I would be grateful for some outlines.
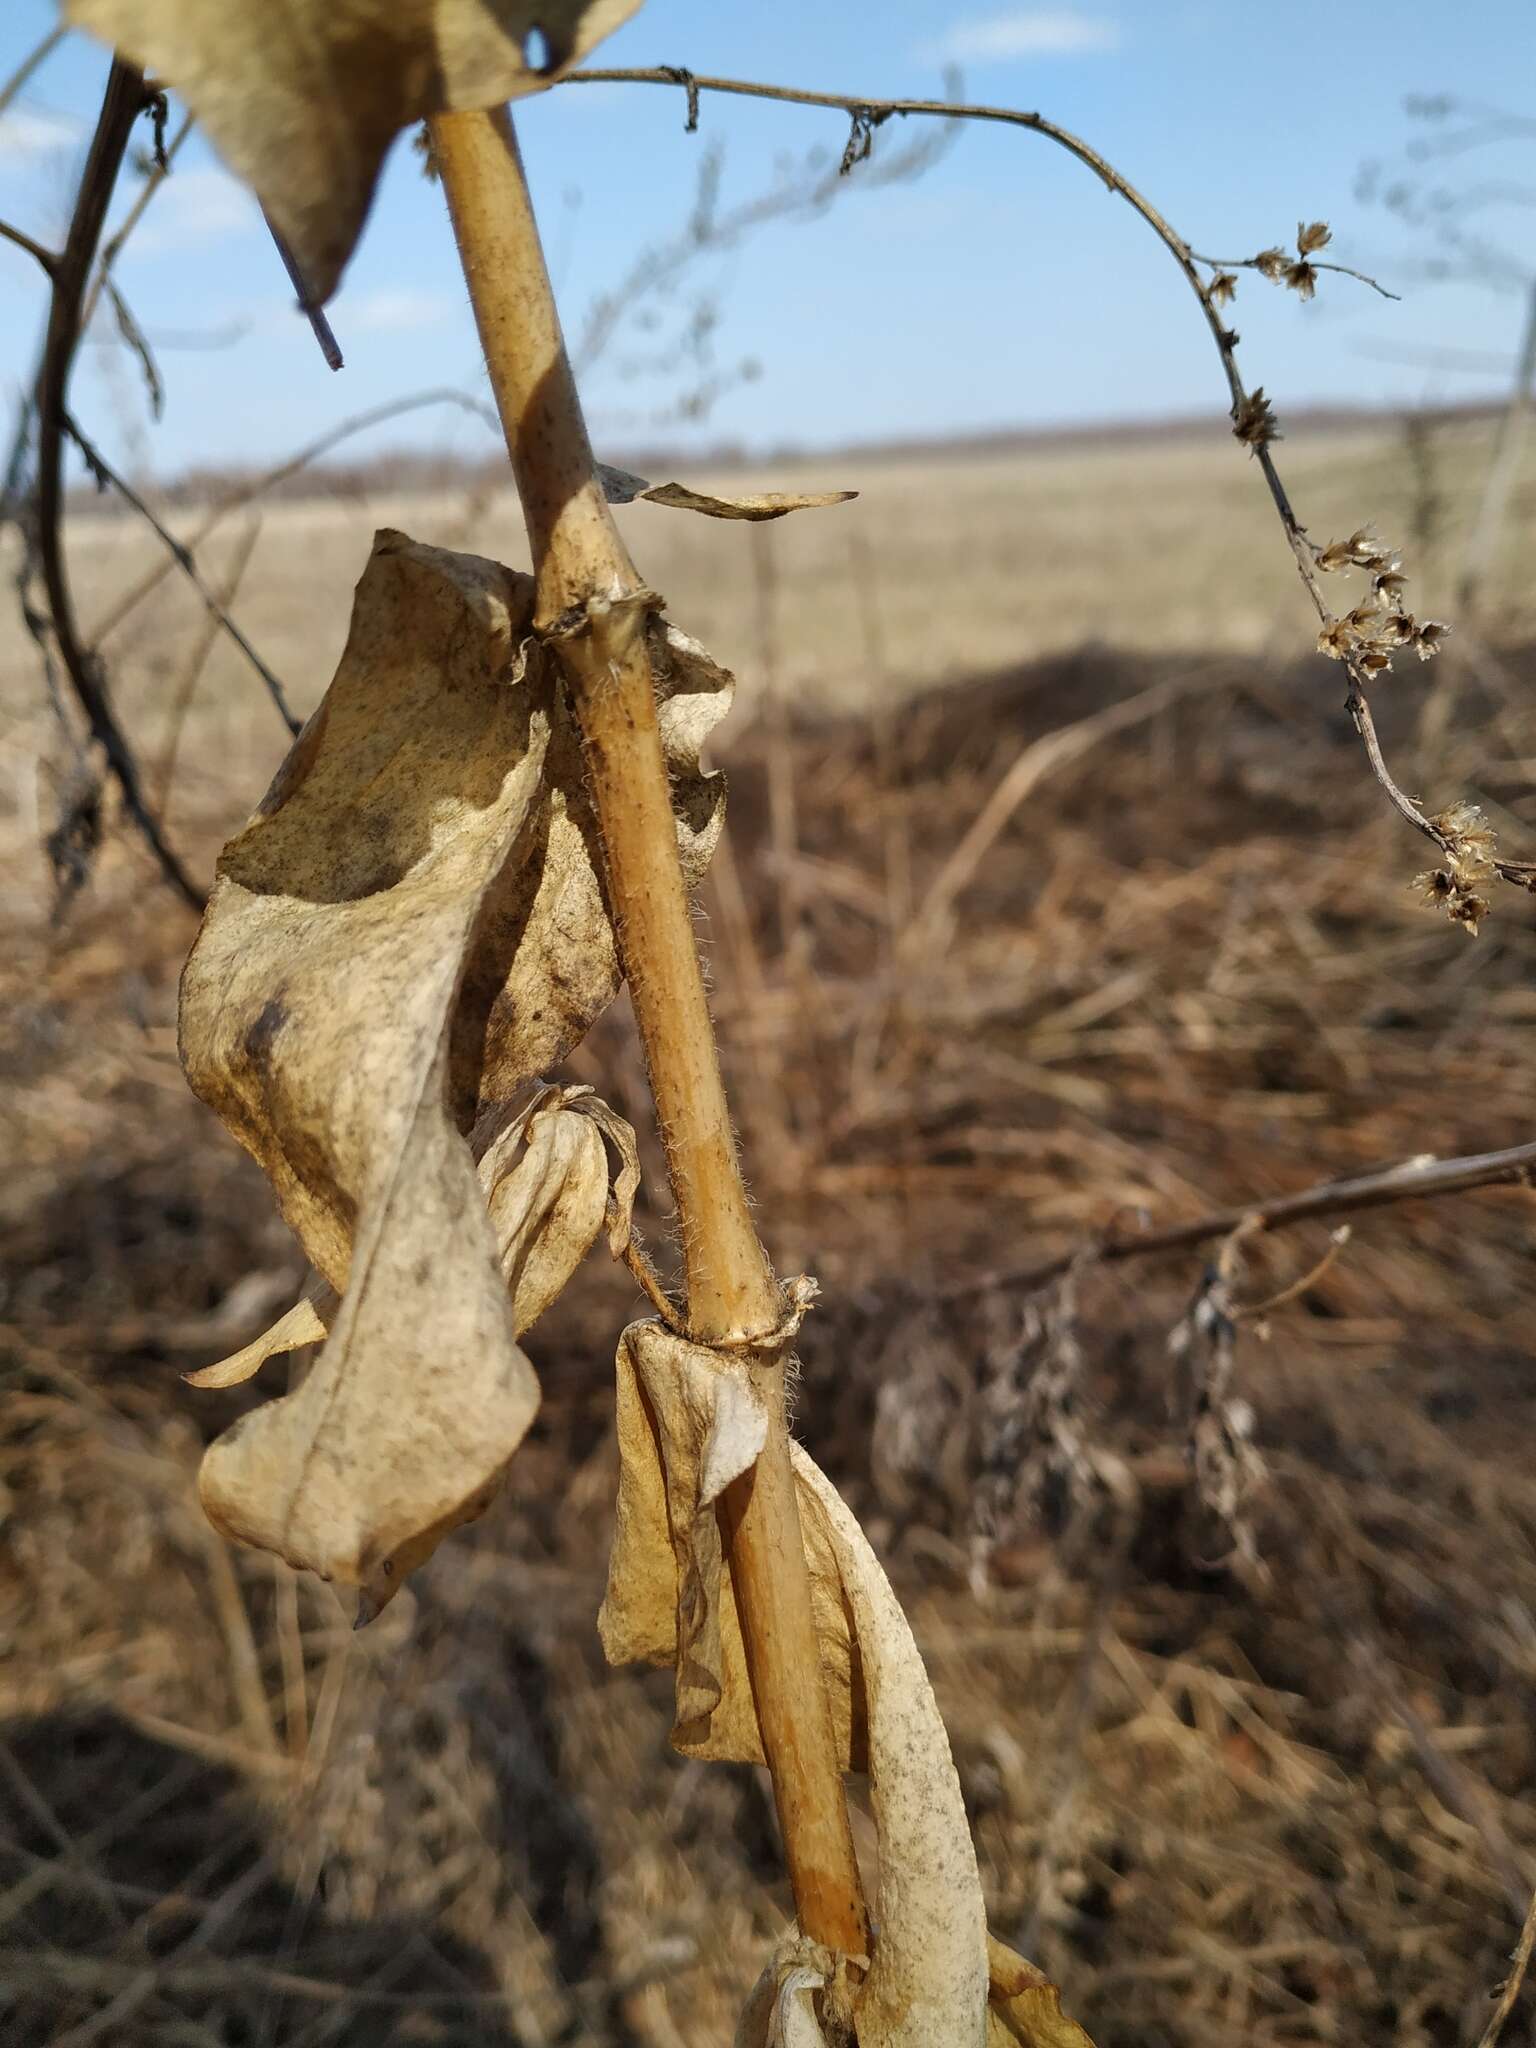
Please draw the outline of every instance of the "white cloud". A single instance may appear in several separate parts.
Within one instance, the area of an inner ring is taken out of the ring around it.
[[[13,107],[0,116],[0,160],[21,161],[37,159],[73,147],[81,138],[83,131],[77,122],[65,116]]]
[[[410,288],[380,288],[364,293],[355,300],[342,300],[335,309],[338,331],[361,333],[401,332],[437,324],[449,316],[451,305],[446,295]]]
[[[984,65],[1036,56],[1106,54],[1119,48],[1120,36],[1117,24],[1073,9],[1033,9],[1025,8],[956,22],[943,36],[919,53],[925,61]]]

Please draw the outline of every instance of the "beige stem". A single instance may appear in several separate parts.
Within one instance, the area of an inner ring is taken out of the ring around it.
[[[755,1231],[736,1153],[682,874],[656,712],[645,626],[658,601],[644,586],[621,539],[598,481],[510,118],[475,112],[437,116],[429,126],[531,542],[538,584],[537,623],[558,654],[581,723],[621,950],[648,1065],[683,1240],[690,1330],[705,1342],[771,1332],[783,1314],[780,1291]],[[755,1469],[730,1491],[722,1513],[754,1695],[802,1931],[833,1949],[868,1954],[869,1937],[816,1638],[784,1417],[781,1366],[777,1363],[757,1373],[773,1422]]]

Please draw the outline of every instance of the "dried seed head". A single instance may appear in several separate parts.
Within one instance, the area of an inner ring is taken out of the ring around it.
[[[1401,566],[1395,551],[1368,528],[1354,530],[1348,539],[1332,541],[1317,552],[1316,560],[1319,570],[1331,572],[1357,567],[1385,573],[1397,573]]]
[[[1446,637],[1452,629],[1445,621],[1426,620],[1416,625],[1412,638],[1412,644],[1420,661],[1428,660],[1438,653]]]
[[[1495,852],[1494,834],[1481,807],[1463,799],[1430,819],[1431,825],[1441,837],[1453,867],[1463,879],[1484,879],[1492,874]]]
[[[1260,386],[1242,401],[1234,415],[1234,436],[1256,452],[1281,437],[1272,406]]]
[[[1309,224],[1298,224],[1297,247],[1299,254],[1304,257],[1319,251],[1331,242],[1331,230],[1326,222],[1317,221]]]
[[[1209,296],[1213,304],[1222,305],[1230,303],[1234,299],[1237,282],[1235,273],[1225,270],[1217,270],[1213,276],[1208,287]]]
[[[1316,295],[1317,271],[1304,258],[1288,265],[1284,274],[1284,281],[1288,288],[1295,290],[1304,301],[1309,301]]]
[[[1282,248],[1272,247],[1261,251],[1250,262],[1271,282],[1281,281],[1290,266],[1292,260]]]

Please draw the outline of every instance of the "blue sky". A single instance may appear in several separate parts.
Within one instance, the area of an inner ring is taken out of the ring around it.
[[[945,62],[962,64],[967,98],[1037,108],[1099,146],[1203,250],[1229,257],[1289,238],[1299,217],[1331,220],[1339,255],[1407,294],[1398,306],[1333,277],[1312,304],[1245,277],[1234,310],[1246,372],[1286,406],[1323,399],[1402,404],[1491,391],[1519,336],[1521,295],[1421,277],[1412,236],[1355,192],[1363,159],[1403,164],[1406,94],[1448,93],[1536,118],[1536,35],[1528,0],[1399,0],[1388,10],[1295,0],[1285,7],[1151,0],[1046,8],[904,0],[855,7],[798,0],[651,0],[591,61],[657,63],[875,95],[934,94]],[[974,126],[917,182],[844,192],[820,219],[779,223],[692,271],[593,367],[585,387],[599,448],[728,440],[757,448],[1219,409],[1223,387],[1196,308],[1168,258],[1124,206],[1049,142]],[[118,278],[160,351],[168,389],[165,419],[151,428],[130,359],[103,334],[81,368],[75,408],[123,460],[164,475],[190,463],[272,458],[348,414],[435,384],[483,389],[470,318],[437,193],[398,145],[358,255],[331,312],[348,367],[328,373],[302,324],[255,208],[196,141],[122,260]],[[785,158],[843,147],[839,116],[705,97],[701,134],[685,135],[681,95],[645,86],[564,88],[523,106],[518,120],[569,331],[648,247],[671,239],[690,210],[703,149],[722,145],[722,205],[767,190]],[[75,35],[54,54],[0,124],[0,213],[45,241],[58,238],[106,62],[100,48]],[[710,343],[724,371],[750,359],[760,367],[694,426],[670,421],[680,384],[643,366],[668,350],[703,301],[719,316]],[[26,257],[0,242],[0,400],[8,404],[28,375],[44,301]],[[1526,139],[1417,169],[1433,183],[1512,181],[1536,193],[1536,127]],[[380,430],[374,442],[484,451],[490,438],[470,420],[433,411]],[[0,10],[0,81],[53,22],[47,0],[10,0]],[[1536,265],[1536,209],[1493,204],[1478,224]],[[1473,353],[1479,373],[1425,365],[1414,353],[1437,343]],[[900,148],[911,130],[878,134],[877,154]]]

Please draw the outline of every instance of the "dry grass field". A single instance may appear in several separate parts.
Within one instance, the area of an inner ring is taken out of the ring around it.
[[[863,491],[857,505],[751,532],[641,506],[624,515],[638,558],[681,622],[740,672],[741,699],[716,752],[733,780],[728,838],[702,903],[730,1081],[767,1241],[782,1271],[815,1270],[825,1296],[805,1328],[797,1428],[862,1516],[908,1606],[950,1726],[998,1932],[1049,1968],[1101,2048],[1471,2048],[1536,1880],[1536,1277],[1525,1187],[1368,1214],[1304,1294],[1238,1330],[1230,1385],[1168,1341],[1204,1278],[1204,1252],[1077,1270],[1069,1289],[1034,1298],[1008,1277],[1107,1228],[1169,1223],[1425,1152],[1474,1152],[1531,1138],[1536,920],[1512,891],[1475,941],[1421,908],[1408,885],[1425,858],[1372,786],[1256,472],[1216,431],[1183,443],[816,464],[806,477]],[[214,1537],[192,1493],[200,1447],[263,1392],[193,1393],[178,1376],[253,1336],[303,1279],[261,1179],[184,1089],[174,1055],[175,979],[194,927],[116,825],[62,917],[39,848],[70,770],[28,640],[0,618],[0,1226],[0,2038],[17,2048],[716,2047],[789,1907],[764,1780],[668,1753],[668,1675],[605,1670],[594,1633],[613,1489],[611,1350],[637,1298],[598,1256],[530,1341],[547,1399],[504,1498],[359,1637],[330,1590]],[[1483,803],[1512,855],[1536,848],[1536,470],[1527,470],[1480,631],[1381,685],[1382,735],[1406,787]],[[173,577],[107,641],[117,699],[178,844],[201,876],[277,766],[284,735],[256,679],[223,641],[197,673],[201,612]],[[329,680],[373,528],[503,555],[517,526],[509,500],[373,498],[237,511],[199,552],[218,583],[261,518],[234,610],[303,713]],[[1422,612],[1447,615],[1488,429],[1383,425],[1288,441],[1286,477],[1318,539],[1370,521],[1407,551]],[[70,552],[88,627],[156,560],[141,527],[82,516]],[[570,1066],[643,1127],[644,1077],[622,997]],[[1316,1223],[1248,1247],[1234,1285],[1256,1303],[1316,1266],[1330,1234]],[[1034,787],[962,869],[950,859],[1003,777],[1033,747]],[[1185,1450],[1216,1416],[1228,1498],[1202,1498]],[[658,1148],[646,1130],[647,1237],[665,1246]],[[1536,2038],[1529,1994],[1504,2040]]]

